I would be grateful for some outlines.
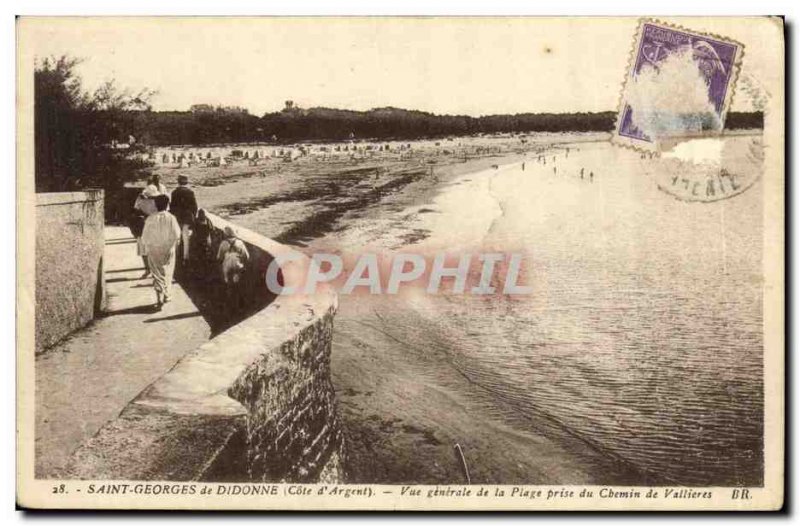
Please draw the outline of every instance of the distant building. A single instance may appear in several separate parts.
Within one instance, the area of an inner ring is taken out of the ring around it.
[[[291,100],[286,100],[285,105],[281,113],[295,115],[304,113],[304,111],[299,107]]]

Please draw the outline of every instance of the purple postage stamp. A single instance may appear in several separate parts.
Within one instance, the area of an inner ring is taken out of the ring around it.
[[[743,51],[743,45],[729,39],[693,31],[652,20],[642,20],[639,25],[622,92],[616,126],[612,136],[612,143],[652,152],[660,151],[660,145],[681,138],[718,135],[723,130],[725,116],[731,101]]]

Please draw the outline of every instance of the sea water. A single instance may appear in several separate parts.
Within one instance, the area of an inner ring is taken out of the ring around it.
[[[454,295],[418,296],[406,305],[412,313],[394,317],[391,329],[398,338],[415,339],[436,335],[430,352],[442,353],[463,376],[520,414],[541,417],[604,453],[647,474],[648,480],[665,484],[710,485],[758,485],[763,478],[762,201],[760,181],[738,196],[711,203],[686,203],[658,189],[656,182],[663,163],[601,142],[557,146],[543,155],[529,154],[523,171],[521,162],[467,175],[448,185],[429,206],[433,211],[407,223],[407,228],[426,228],[430,236],[409,250],[522,251],[526,256],[524,279],[534,292],[523,298]],[[729,159],[730,169],[753,170],[751,159]],[[741,142],[743,152],[759,138],[748,136],[727,139]],[[347,245],[347,234],[340,233],[338,242]]]

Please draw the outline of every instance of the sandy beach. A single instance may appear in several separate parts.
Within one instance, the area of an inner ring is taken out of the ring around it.
[[[519,160],[530,152],[543,149],[551,145],[576,140],[575,134],[532,134],[527,137],[472,137],[406,142],[412,148],[402,152],[396,143],[392,151],[372,151],[363,156],[337,155],[308,155],[287,163],[279,158],[268,158],[255,165],[242,161],[222,167],[196,166],[181,168],[170,165],[157,165],[155,171],[168,186],[175,186],[178,175],[188,175],[195,189],[200,206],[281,242],[303,246],[313,239],[319,239],[336,228],[338,220],[366,214],[378,204],[381,211],[400,208],[416,202],[425,203],[454,177]],[[605,138],[607,134],[578,134],[578,140],[589,141]],[[168,151],[199,151],[198,147],[174,147]],[[254,145],[249,150],[264,149]],[[334,145],[320,145],[332,150]],[[249,146],[236,146],[247,151]]]
[[[161,168],[166,183],[181,173],[189,173],[202,206],[247,227],[311,253],[319,250],[353,256],[365,251],[426,253],[438,250],[518,250],[530,257],[535,294],[527,303],[497,299],[480,303],[445,296],[342,296],[335,326],[331,368],[347,442],[349,480],[354,482],[411,483],[462,483],[468,478],[455,445],[460,446],[472,483],[523,483],[658,484],[713,481],[714,473],[700,470],[692,480],[670,479],[670,468],[697,457],[693,444],[717,466],[731,445],[694,422],[695,405],[667,383],[652,401],[646,388],[653,380],[649,354],[637,360],[643,365],[631,369],[629,352],[647,348],[654,326],[666,343],[658,359],[665,368],[682,366],[685,340],[703,349],[702,328],[732,319],[726,305],[749,300],[759,260],[747,237],[757,222],[746,205],[759,194],[693,209],[655,189],[652,165],[635,153],[609,148],[602,134],[544,135],[526,138],[510,137],[421,145],[411,154],[386,153],[363,159],[302,158],[290,163],[270,160],[266,165],[217,168]],[[672,342],[663,335],[684,312],[670,309],[686,299],[682,283],[695,283],[718,266],[734,271],[722,297],[718,291],[690,301],[687,312],[704,312],[689,318],[698,328]],[[705,378],[708,404],[732,395],[728,384],[716,384],[720,369],[697,357],[697,378]],[[742,406],[707,420],[722,430],[730,418],[747,419],[758,406],[749,387],[758,383],[743,383]],[[670,248],[688,243],[697,260],[682,268],[670,263]],[[722,335],[734,346],[751,338],[760,310],[740,323],[748,332]],[[631,257],[631,243],[652,245],[650,262]],[[743,455],[757,455],[758,444],[734,438]],[[730,370],[727,375],[749,375],[750,358]],[[652,283],[653,295],[640,296],[642,279]],[[650,461],[663,463],[657,476],[646,467]],[[584,258],[576,261],[570,247],[580,244]],[[666,402],[675,405],[662,415],[653,410]],[[708,214],[727,217],[726,222],[708,222]],[[666,441],[673,432],[688,444]],[[689,381],[683,388],[689,395],[697,387]],[[700,223],[707,232],[692,238]],[[626,340],[644,339],[636,348]]]
[[[438,356],[419,347],[410,352],[408,345],[382,330],[379,314],[374,327],[365,327],[375,308],[391,316],[406,309],[401,303],[389,304],[384,296],[375,303],[343,300],[336,324],[331,367],[347,439],[349,477],[353,482],[414,483],[461,483],[467,479],[454,445],[461,446],[472,482],[499,483],[590,483],[607,474],[633,482],[643,477],[599,453],[546,420],[517,426],[520,414],[492,400]],[[412,221],[432,212],[427,206],[444,190],[469,183],[469,175],[524,161],[536,152],[546,152],[554,144],[576,141],[575,135],[543,134],[529,140],[510,137],[475,140],[430,141],[405,159],[397,155],[376,156],[366,159],[300,159],[290,163],[271,160],[259,166],[238,165],[221,168],[160,168],[158,172],[168,185],[182,173],[190,176],[202,207],[283,242],[342,251],[335,230],[346,230],[366,246],[378,241],[378,249],[389,250],[420,243],[429,235],[428,229],[408,227]],[[577,141],[605,139],[604,134],[582,134]],[[548,427],[548,434],[525,430]],[[386,212],[411,211],[400,217]]]

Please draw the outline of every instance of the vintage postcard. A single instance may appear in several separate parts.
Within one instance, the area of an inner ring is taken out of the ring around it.
[[[780,17],[474,17],[201,17],[22,17],[17,20],[18,342],[17,503],[31,509],[327,510],[778,510],[784,502],[784,25]]]

